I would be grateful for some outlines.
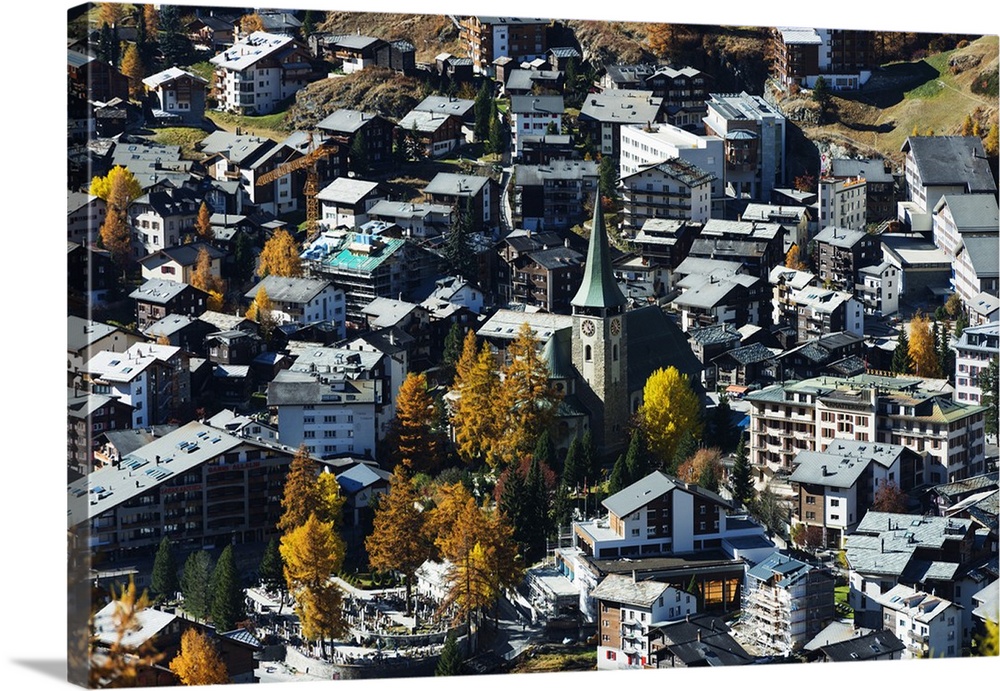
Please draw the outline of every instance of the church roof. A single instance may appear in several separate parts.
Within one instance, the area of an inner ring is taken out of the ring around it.
[[[599,198],[595,200],[593,220],[583,279],[580,288],[570,303],[575,307],[605,308],[623,307],[626,303],[626,298],[622,293],[614,276],[603,213]]]

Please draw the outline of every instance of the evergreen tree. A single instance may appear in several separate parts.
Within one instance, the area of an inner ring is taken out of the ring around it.
[[[193,49],[191,42],[184,33],[181,21],[181,7],[173,5],[164,5],[160,7],[159,22],[160,35],[159,40],[164,67],[180,66],[189,64]]]
[[[553,533],[557,535],[560,527],[569,525],[572,519],[572,512],[573,508],[570,493],[570,488],[564,480],[558,484],[552,503],[550,524],[553,529]]]
[[[754,489],[752,471],[748,453],[742,436],[736,450],[736,456],[731,475],[731,489],[733,497],[738,504],[746,506],[754,496]]]
[[[487,149],[487,153],[502,154],[506,147],[506,142],[507,132],[500,117],[495,100],[491,100],[489,122],[489,136]]]
[[[241,231],[237,233],[237,236],[234,249],[234,260],[232,277],[239,286],[243,285],[252,278],[254,271],[254,267],[255,259],[253,251],[253,243],[247,233]]]
[[[587,429],[583,436],[582,443],[579,466],[584,473],[584,480],[589,486],[593,486],[601,481],[602,469],[601,463],[596,451],[591,430]]]
[[[283,571],[284,567],[279,549],[278,538],[272,537],[264,551],[258,570],[258,575],[260,579],[260,584],[267,592],[280,592],[284,590],[286,585]]]
[[[527,525],[529,540],[529,548],[526,558],[527,563],[534,563],[545,556],[546,544],[546,538],[550,532],[549,525],[551,506],[551,502],[542,469],[547,465],[539,455],[533,455],[525,481],[525,487],[528,499]]]
[[[611,199],[613,204],[617,205],[618,196],[617,183],[618,172],[615,165],[614,159],[610,156],[602,156],[599,162],[598,170],[599,180],[599,192],[601,197]],[[595,200],[595,204],[601,203],[601,199]]]
[[[463,674],[463,658],[454,631],[450,631],[447,637],[438,662],[435,672],[435,676],[453,676]]]
[[[306,10],[303,18],[301,30],[303,39],[307,39],[315,31],[315,18],[312,10]]]
[[[634,482],[648,475],[651,469],[641,429],[635,429],[631,436],[625,459],[626,472],[630,482]]]
[[[446,233],[445,242],[442,252],[449,271],[470,281],[476,280],[477,268],[477,260],[471,237],[474,235],[473,216],[470,198],[466,198],[462,203],[462,207],[456,206],[453,212],[454,221]]]
[[[484,79],[475,99],[474,110],[475,123],[474,130],[474,134],[475,140],[481,142],[485,141],[489,138],[491,125],[490,117],[492,113],[491,104],[493,101],[493,95],[492,82],[488,79]]]
[[[245,602],[246,594],[242,586],[235,562],[232,545],[227,545],[223,550],[213,571],[211,581],[211,599],[210,614],[213,624],[220,633],[233,630],[237,622],[242,621],[246,617]]]
[[[539,437],[534,450],[533,457],[550,468],[554,468],[556,464],[556,451],[548,429],[545,429]]]
[[[370,169],[370,163],[366,138],[363,129],[352,138],[349,153],[350,169],[362,176],[366,175]]]
[[[891,371],[895,374],[905,375],[911,373],[913,369],[912,359],[909,352],[909,344],[907,332],[905,326],[901,326],[897,341],[897,345],[893,352],[891,364]]]
[[[104,62],[113,64],[112,59],[114,54],[113,39],[111,28],[108,23],[103,23],[100,30],[100,34],[98,42],[97,51],[98,57]]]
[[[711,422],[712,436],[704,440],[706,444],[717,446],[724,451],[731,450],[735,442],[737,431],[733,423],[732,410],[727,400],[723,398],[714,409]]]
[[[668,473],[672,475],[676,475],[679,467],[693,456],[696,452],[698,448],[698,443],[696,437],[689,431],[685,431],[679,439],[673,456],[668,467]]]
[[[1000,399],[1000,356],[994,355],[986,367],[982,369],[978,376],[977,382],[981,392],[981,405],[986,406],[985,417],[985,435],[998,435],[998,403]]]
[[[442,361],[446,376],[447,381],[450,385],[454,377],[456,365],[461,356],[464,337],[461,325],[457,322],[453,322],[449,330],[444,342]]]
[[[176,563],[171,542],[168,536],[164,536],[161,541],[154,561],[151,579],[151,590],[157,601],[170,600],[174,598],[179,588]]]
[[[951,334],[950,333],[950,323],[946,321],[944,322],[935,322],[935,338],[936,354],[942,377],[952,379],[954,375],[955,364],[954,361],[954,352],[950,345]]]
[[[578,487],[584,481],[585,470],[581,467],[582,463],[582,443],[579,437],[574,437],[569,446],[564,462],[562,472],[562,483],[571,489]]]
[[[613,495],[632,483],[628,471],[625,456],[619,455],[612,469],[608,483],[608,492]]]
[[[211,556],[206,550],[200,550],[190,554],[186,561],[180,581],[180,586],[183,598],[183,607],[186,612],[197,619],[205,619],[208,615],[211,602],[211,586],[212,562]]]
[[[521,474],[518,466],[512,465],[503,472],[502,477],[503,481],[497,507],[503,515],[506,523],[512,527],[514,540],[518,543],[518,551],[524,554],[528,551],[529,538],[526,524],[527,516],[530,512],[529,499],[524,478]]]

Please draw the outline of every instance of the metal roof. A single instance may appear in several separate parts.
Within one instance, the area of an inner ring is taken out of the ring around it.
[[[614,276],[602,207],[600,203],[595,203],[584,274],[579,290],[570,302],[574,307],[603,309],[620,308],[626,304],[626,300]]]

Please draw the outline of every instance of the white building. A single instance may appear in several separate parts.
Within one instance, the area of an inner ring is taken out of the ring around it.
[[[358,227],[371,220],[367,212],[385,197],[378,182],[345,177],[338,177],[320,191],[315,197],[320,203],[320,223],[327,228],[345,227],[352,228]]]
[[[622,177],[636,172],[642,167],[669,159],[679,158],[715,176],[712,185],[712,197],[721,197],[724,192],[724,155],[723,140],[716,136],[699,135],[669,124],[661,123],[651,123],[647,125],[626,124],[621,126],[620,135],[619,170]]]
[[[952,285],[966,306],[975,305],[981,292],[996,296],[1000,290],[1000,236],[994,235],[990,237],[976,236],[962,238],[953,265]]]
[[[104,221],[107,206],[105,201],[96,196],[84,193],[69,191],[68,196],[67,230],[68,236],[68,242],[73,242],[88,247],[97,242],[100,228]]]
[[[313,74],[308,51],[291,37],[258,31],[243,39],[209,60],[215,66],[216,91],[220,109],[244,114],[261,115],[270,113],[282,101],[292,96],[313,79]]]
[[[444,234],[452,225],[454,208],[446,204],[438,204],[419,202],[380,200],[369,209],[368,216],[373,220],[380,220],[395,224],[402,229],[406,237],[419,238],[431,238]]]
[[[278,324],[295,323],[304,325],[325,322],[333,324],[337,333],[342,339],[346,334],[345,307],[345,295],[343,290],[334,286],[332,282],[321,279],[268,275],[244,295],[245,299],[253,301],[259,290],[263,289],[272,303],[272,316]]]
[[[864,336],[864,313],[863,304],[850,293],[810,286],[798,291],[793,291],[789,299],[796,305],[799,343],[831,333],[843,331],[860,336]]]
[[[866,314],[878,316],[889,316],[898,312],[900,285],[899,269],[888,261],[884,261],[880,264],[861,267],[858,271],[859,278],[862,282],[857,287],[855,294],[861,299]]]
[[[903,659],[922,658],[960,657],[962,649],[960,608],[946,599],[900,584],[892,588],[876,599],[882,604],[882,618],[883,628],[895,634],[904,645]]]
[[[867,180],[862,177],[838,178],[824,177],[819,180],[819,204],[820,212],[819,225],[824,228],[831,226],[852,230],[864,230],[866,225],[867,211]]]
[[[961,337],[956,340],[952,339],[951,345],[955,352],[955,401],[982,404],[982,391],[978,383],[979,376],[987,367],[991,359],[997,358],[1000,353],[1000,322],[993,322],[981,326],[969,327],[963,330]]]
[[[905,156],[904,169],[905,181],[909,200],[915,203],[917,208],[909,212],[910,216],[932,213],[943,196],[982,193],[996,194],[997,188],[989,167],[981,139],[973,136],[910,136],[903,144],[901,150]]]
[[[712,186],[715,176],[684,160],[675,158],[650,165],[620,179],[624,221],[625,226],[636,229],[641,228],[646,220],[654,218],[678,219],[700,223],[706,222],[711,215]]]
[[[963,240],[969,237],[996,237],[1000,226],[1000,213],[995,195],[989,194],[949,195],[941,197],[935,206],[932,218],[932,229],[934,244],[953,257],[957,256]]]
[[[597,604],[598,619],[597,666],[598,670],[607,669],[640,668],[647,664],[650,657],[648,634],[651,625],[675,621],[697,612],[697,600],[693,595],[655,580],[637,580],[633,577],[617,574],[608,574],[591,593]]]
[[[762,97],[743,92],[738,94],[713,94],[706,103],[708,110],[704,121],[706,134],[720,137],[724,139],[726,193],[735,197],[762,200],[770,199],[772,190],[784,185],[786,163],[785,130],[786,118]]]
[[[564,101],[562,95],[516,95],[511,97],[511,103],[509,113],[510,117],[512,156],[516,159],[521,153],[520,145],[521,137],[525,135],[540,135],[549,133],[562,134],[562,118],[564,110]]]

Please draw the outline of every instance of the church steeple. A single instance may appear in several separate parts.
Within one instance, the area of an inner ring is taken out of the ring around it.
[[[575,312],[592,313],[596,310],[602,312],[606,310],[618,313],[625,306],[626,300],[614,277],[603,212],[599,194],[595,196],[592,226],[584,274],[580,288],[571,301]]]

